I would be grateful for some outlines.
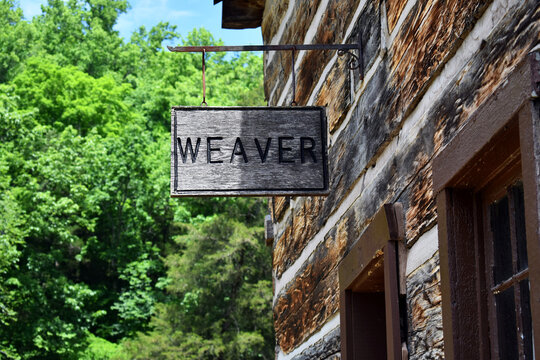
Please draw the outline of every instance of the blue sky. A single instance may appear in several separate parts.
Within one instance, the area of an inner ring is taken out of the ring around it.
[[[149,29],[160,21],[167,21],[171,24],[177,25],[177,31],[184,36],[194,28],[204,27],[212,33],[216,39],[221,38],[228,45],[251,45],[262,44],[261,28],[236,30],[221,28],[221,3],[214,6],[212,0],[128,0],[131,5],[131,9],[127,13],[120,16],[115,28],[126,41],[130,38],[132,32],[142,25]],[[41,4],[45,4],[47,0],[19,0],[20,6],[23,10],[26,19],[30,19],[34,16],[41,13]]]

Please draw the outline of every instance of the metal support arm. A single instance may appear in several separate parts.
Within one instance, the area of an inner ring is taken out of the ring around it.
[[[338,50],[339,56],[346,54],[352,57],[351,58],[348,65],[349,69],[359,69],[361,79],[363,79],[362,48],[361,40],[356,44],[306,44],[270,45],[252,45],[230,46],[182,46],[174,47],[168,46],[168,50],[172,52],[229,52],[252,51],[286,51],[317,50]],[[358,56],[353,55],[350,50],[358,50]]]

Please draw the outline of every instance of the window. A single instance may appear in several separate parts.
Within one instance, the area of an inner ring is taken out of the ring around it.
[[[524,209],[524,201],[523,184],[520,180],[503,190],[502,196],[489,196],[490,194],[483,194],[484,225],[487,229],[485,233],[487,272],[486,276],[488,280],[487,288],[490,317],[490,330],[493,358],[510,359],[533,359],[532,336],[532,326],[530,306],[529,271],[527,256]]]
[[[387,204],[378,211],[371,223],[340,264],[339,269],[340,297],[341,355],[342,360],[376,359],[402,359],[402,345],[406,340],[405,294],[403,261],[399,262],[399,254],[404,253],[403,238],[404,238],[402,204]]]
[[[538,176],[540,155],[538,140],[540,136],[540,122],[538,116],[538,103],[529,101],[531,78],[530,65],[525,62],[510,75],[507,84],[483,104],[433,161],[434,186],[437,197],[445,359],[534,359],[540,345],[540,280],[539,197],[540,180]]]

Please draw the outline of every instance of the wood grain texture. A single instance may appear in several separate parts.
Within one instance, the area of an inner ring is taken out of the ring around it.
[[[275,274],[277,278],[281,278],[282,273],[298,258],[309,241],[315,234],[320,225],[312,221],[317,218],[317,214],[320,209],[320,205],[322,202],[323,197],[307,197],[301,207],[294,211],[286,228],[275,247],[274,252]]]
[[[233,107],[229,108],[207,107],[173,107],[171,113],[171,196],[242,196],[303,195],[325,195],[328,191],[328,176],[326,135],[327,131],[325,109],[321,107],[271,107],[249,108]]]
[[[229,0],[227,1],[223,1],[222,14],[222,28],[231,29],[236,29],[255,28],[261,26],[262,19],[265,6],[265,0]]]
[[[316,12],[321,0],[305,0],[301,1],[294,1],[293,4],[287,6],[293,6],[293,14],[287,21],[280,39],[276,39],[278,44],[301,44],[305,42],[301,40],[305,38],[309,27],[313,20]],[[287,78],[291,75],[292,56],[291,52],[285,51],[278,51],[273,54],[272,60],[266,63],[264,72],[265,80],[265,94],[268,99],[273,88],[266,86],[278,82],[285,84]],[[277,7],[269,5],[269,11],[265,13],[265,19],[263,23],[268,20],[266,28],[264,25],[262,31],[265,42],[271,41],[277,33],[283,19],[278,18],[280,11],[286,11],[285,5],[277,4]],[[277,105],[276,101],[270,103],[272,105]],[[276,100],[279,99],[279,95],[276,94]],[[296,52],[297,59],[300,52]],[[315,51],[317,54],[321,51]],[[277,15],[274,19],[274,14]],[[281,1],[276,2],[281,3]]]
[[[339,308],[339,288],[337,266],[345,251],[349,235],[345,229],[341,231],[332,231],[316,249],[308,261],[302,266],[294,280],[289,283],[277,296],[274,307],[274,322],[276,333],[277,344],[285,353],[289,352],[318,330]]]
[[[391,33],[394,29],[407,3],[407,0],[388,0],[386,3],[388,30]]]
[[[290,197],[288,196],[278,196],[272,198],[272,205],[273,213],[272,211],[274,222],[277,222],[281,220],[285,212],[289,207],[290,203]]]
[[[363,52],[367,71],[373,63],[372,76],[366,78],[356,103],[350,103],[351,88],[339,60],[329,72],[319,94],[313,94],[308,85],[319,78],[298,72],[297,102],[315,95],[315,104],[327,105],[330,131],[336,130],[329,153],[331,194],[320,201],[314,210],[304,209],[304,202],[294,199],[292,208],[280,220],[280,231],[274,244],[274,279],[298,263],[298,255],[324,226],[331,227],[323,241],[305,261],[288,286],[277,288],[274,305],[278,345],[285,354],[302,344],[327,322],[326,314],[335,312],[335,267],[373,220],[376,210],[386,202],[402,201],[407,220],[406,239],[409,247],[436,222],[436,194],[433,190],[433,156],[450,143],[452,139],[467,122],[474,120],[472,114],[490,98],[497,97],[496,89],[503,87],[518,64],[537,41],[539,32],[539,9],[536,0],[525,0],[522,4],[504,10],[508,14],[488,33],[483,33],[484,42],[466,62],[461,73],[449,81],[422,114],[428,121],[418,121],[418,135],[409,141],[410,124],[415,124],[415,116],[408,118],[433,82],[456,52],[461,56],[460,46],[489,3],[472,2],[461,6],[459,2],[453,0],[446,2],[434,1],[418,2],[396,31],[397,37],[384,56],[378,45],[376,33],[363,44],[373,44],[373,53],[366,45]],[[409,349],[414,358],[422,356],[441,357],[443,349],[440,300],[441,288],[438,282],[439,267],[434,263],[428,274],[417,279],[423,287],[417,292],[411,292],[411,284],[416,285],[412,277],[407,280],[409,319]],[[276,104],[289,71],[282,63],[268,64],[265,86],[274,90],[268,103]],[[361,20],[348,39],[357,33],[376,29],[382,15],[376,16],[378,10],[368,6],[360,13]],[[326,240],[327,236],[334,239],[341,225],[346,231],[342,253],[328,250],[336,245]],[[396,140],[399,145],[392,155],[381,157],[387,145]],[[325,57],[311,57],[308,61],[321,68],[327,66]],[[343,201],[353,188],[355,198],[351,203]],[[386,4],[402,5],[397,1],[389,0]],[[284,62],[290,63],[290,54],[286,54]],[[377,176],[372,178],[372,167],[377,170]],[[428,264],[411,276],[428,269]],[[309,309],[317,309],[323,315],[318,315]],[[367,25],[365,20],[373,20],[374,25]],[[395,8],[395,19],[401,9]],[[332,287],[326,292],[320,292],[325,287]],[[348,210],[340,211],[345,204]]]

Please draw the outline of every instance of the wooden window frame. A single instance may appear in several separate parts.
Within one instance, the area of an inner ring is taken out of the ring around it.
[[[508,358],[501,354],[501,339],[509,346],[515,345],[521,358],[531,354],[532,349],[527,346],[527,339],[523,336],[516,336],[513,340],[509,336],[510,332],[506,328],[500,329],[499,318],[503,313],[497,310],[496,297],[510,290],[513,296],[513,306],[515,313],[513,318],[516,335],[524,333],[524,319],[531,321],[530,316],[523,318],[524,304],[521,300],[522,290],[520,285],[524,279],[529,283],[529,266],[518,262],[519,254],[517,219],[516,205],[521,196],[517,195],[516,189],[519,185],[521,174],[521,167],[513,166],[504,174],[496,178],[493,184],[479,194],[478,204],[483,210],[482,217],[484,228],[483,230],[486,268],[486,285],[488,316],[490,330],[491,350],[492,358]],[[491,211],[494,206],[509,212],[494,224]],[[505,241],[502,243],[496,241],[492,227],[496,225],[502,231],[500,240]],[[497,266],[496,261],[500,264],[506,263],[508,267],[504,268]],[[496,203],[506,205],[501,208]],[[505,249],[500,246],[510,246]]]
[[[477,219],[482,216],[482,209],[477,205],[480,200],[474,198],[475,194],[493,179],[488,175],[499,173],[504,169],[512,166],[512,161],[519,162],[524,191],[527,246],[529,265],[530,299],[534,347],[538,357],[540,350],[540,180],[540,137],[539,100],[530,96],[538,85],[538,54],[530,54],[508,77],[507,82],[492,95],[470,118],[445,148],[433,160],[433,180],[437,201],[444,342],[446,359],[491,359],[491,349],[489,335],[489,316],[486,304],[486,267],[483,244],[483,230]],[[517,125],[517,145],[507,145],[513,139],[503,135]],[[516,146],[518,150],[518,158],[513,160]],[[510,159],[502,164],[499,159]]]
[[[403,211],[401,203],[385,204],[376,214],[370,224],[339,265],[340,305],[341,354],[342,360],[353,360],[366,358],[366,353],[362,351],[362,346],[380,346],[371,344],[367,345],[352,332],[359,319],[369,322],[370,317],[375,316],[368,311],[363,313],[359,308],[356,294],[379,294],[384,297],[386,345],[387,359],[402,359],[402,348],[400,318],[400,294],[405,295],[405,269],[406,263],[404,259],[405,249],[403,241],[404,235]]]

